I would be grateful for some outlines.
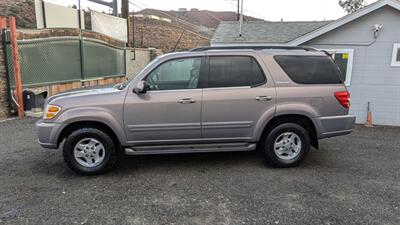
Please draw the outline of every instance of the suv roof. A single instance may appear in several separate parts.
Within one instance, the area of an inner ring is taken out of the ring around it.
[[[241,46],[235,45],[237,46],[208,46],[196,48],[190,50],[191,52],[195,52],[211,50],[239,50],[243,49],[260,50],[294,50],[313,51],[321,51],[311,47],[293,46],[267,46],[263,45],[249,46]]]

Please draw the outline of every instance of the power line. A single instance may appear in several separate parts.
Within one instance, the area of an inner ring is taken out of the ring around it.
[[[223,0],[229,4],[233,5],[233,6],[237,7],[237,4],[232,3],[230,0]]]
[[[178,21],[181,23],[196,29],[200,31],[203,31],[209,34],[212,34],[208,31],[207,31],[202,27],[189,22],[185,20],[179,18],[170,14],[169,14],[157,9],[150,9],[148,10],[155,11],[157,13],[162,14],[166,16],[173,17]]]
[[[191,24],[191,23],[176,17],[175,18],[180,22],[184,24],[192,27],[199,30],[202,30],[201,27],[197,26],[198,25]],[[174,17],[174,16],[164,12],[160,10],[154,9],[147,7],[147,11],[148,10],[152,11],[156,13],[160,13],[169,17]],[[142,7],[137,4],[131,2],[129,2],[133,5],[140,8],[140,9],[144,10],[146,9]]]
[[[266,17],[260,14],[250,10],[244,8],[243,11],[244,12],[255,15],[256,16],[264,20],[269,20]],[[234,3],[229,0],[223,0],[227,3],[236,7],[238,6],[238,5]],[[248,16],[243,16],[246,17]]]
[[[218,21],[221,22],[222,20],[217,17],[209,12],[210,11],[205,10],[204,12]]]
[[[140,7],[138,4],[138,2],[137,0],[135,5],[135,3],[130,3],[142,9],[147,8],[147,9],[157,13],[160,14],[158,15],[162,14],[165,16],[172,17],[176,19],[179,22],[183,24],[193,28],[201,32],[205,32],[209,35],[212,35],[212,32],[205,30],[205,27],[199,26],[182,19],[179,18],[173,15],[167,13],[161,10],[151,8],[146,5],[142,3],[139,3],[144,7]]]
[[[181,26],[171,23],[171,25],[172,25],[187,32],[195,35],[202,38],[207,40],[211,40],[210,38],[206,37],[195,32],[187,29]],[[144,8],[130,1],[129,2],[129,3],[137,7],[142,10],[144,10]]]

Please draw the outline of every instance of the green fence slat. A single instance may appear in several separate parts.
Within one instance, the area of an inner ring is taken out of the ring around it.
[[[119,76],[125,74],[125,57],[124,50],[119,48],[115,48],[111,46],[96,42],[88,40],[83,40],[83,53],[84,73],[83,75],[84,79],[91,79],[99,77]]]
[[[91,79],[114,76],[120,76],[125,74],[125,60],[124,49],[114,47],[104,43],[87,40],[83,40],[83,55],[84,73],[82,77],[81,72],[81,67],[79,39],[62,38],[56,39],[43,39],[23,41],[18,42],[19,48],[22,86],[27,86],[67,82],[85,79]],[[13,64],[11,46],[7,44],[6,49],[6,55],[8,60],[9,80],[12,87],[15,86],[13,71]]]
[[[14,87],[15,86],[15,82],[13,70],[13,60],[12,56],[11,45],[7,44],[5,48],[5,56],[7,59],[7,66],[9,85],[10,87]]]

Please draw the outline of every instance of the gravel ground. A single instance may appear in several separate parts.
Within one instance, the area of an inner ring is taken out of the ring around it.
[[[341,224],[363,224],[396,225],[400,224],[400,128],[383,127],[367,128],[357,127],[352,135],[320,141],[320,150],[312,150],[306,160],[300,167],[288,169],[275,169],[265,166],[258,152],[247,152],[150,156],[126,158],[110,173],[94,177],[81,177],[70,171],[63,162],[61,151],[43,149],[37,144],[34,129],[34,119],[13,120],[0,123],[0,224],[7,224],[320,224],[324,225]]]

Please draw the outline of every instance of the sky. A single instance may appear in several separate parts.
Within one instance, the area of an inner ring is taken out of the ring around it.
[[[271,21],[279,21],[282,19],[285,21],[311,21],[332,20],[340,18],[346,14],[342,8],[338,5],[338,0],[243,0],[244,10],[244,14]],[[237,11],[237,0],[129,0],[134,4],[130,4],[130,10],[140,11],[143,8],[154,8],[162,10],[176,10],[179,8],[197,8],[201,10],[222,11]],[[109,8],[92,3],[87,0],[81,0],[81,4],[82,8],[90,8],[97,11],[103,11],[108,12]],[[50,2],[62,5],[70,5],[77,4],[79,0],[45,0],[46,2]],[[367,4],[374,2],[375,0],[366,0]],[[108,2],[112,0],[104,0]]]

